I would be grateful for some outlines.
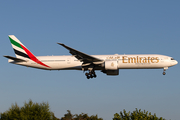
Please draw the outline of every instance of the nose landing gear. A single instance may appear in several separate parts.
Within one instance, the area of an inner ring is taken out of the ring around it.
[[[87,78],[87,79],[95,77],[94,78],[98,77],[97,76],[94,71],[89,71],[89,73],[85,73],[85,74]]]
[[[169,67],[164,67],[163,74],[164,75],[166,75],[166,72],[165,72],[168,68]]]
[[[166,75],[166,72],[164,70],[163,75]]]

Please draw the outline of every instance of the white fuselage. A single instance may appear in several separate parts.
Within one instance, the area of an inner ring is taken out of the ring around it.
[[[150,69],[167,68],[176,65],[178,62],[171,57],[163,55],[153,54],[146,54],[128,55],[119,55],[117,54],[113,55],[91,55],[104,61],[117,61],[118,70],[119,69]],[[72,70],[82,70],[82,62],[73,56],[37,56],[37,57],[40,61],[48,66],[50,67],[48,67],[44,66],[35,62],[31,60],[30,59],[25,62],[14,62],[13,60],[9,60],[10,63],[31,67],[42,69],[51,70],[67,70],[65,69]],[[101,70],[101,68],[97,68],[96,70]]]

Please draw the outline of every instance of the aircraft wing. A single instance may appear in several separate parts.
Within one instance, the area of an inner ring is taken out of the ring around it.
[[[79,60],[84,63],[97,63],[102,62],[104,61],[100,59],[92,56],[79,51],[65,45],[61,43],[56,43],[64,47],[69,50],[69,54],[70,53],[74,56]]]

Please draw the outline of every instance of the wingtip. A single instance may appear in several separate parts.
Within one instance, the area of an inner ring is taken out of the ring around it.
[[[63,45],[65,44],[59,43],[56,44]]]

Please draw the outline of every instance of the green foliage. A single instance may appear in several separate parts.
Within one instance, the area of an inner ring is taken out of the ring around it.
[[[66,111],[69,112],[65,114],[64,117],[61,118],[61,120],[104,120],[102,118],[98,118],[98,117],[97,115],[93,116],[95,115],[89,116],[86,114],[82,113],[78,115],[79,114],[72,115],[74,114],[70,114],[72,113],[68,110]]]
[[[54,113],[49,110],[49,104],[44,102],[39,104],[37,103],[33,103],[30,99],[28,103],[25,102],[23,107],[20,107],[16,104],[18,103],[12,104],[11,108],[3,113],[0,113],[0,120],[103,120],[102,118],[98,118],[98,116],[96,115],[88,116],[88,114],[80,113],[82,114],[77,114],[73,115],[70,110],[67,110],[67,113],[60,119],[56,118],[54,115]],[[145,111],[141,111],[141,109],[138,110],[136,107],[136,110],[131,113],[130,111],[128,112],[127,112],[124,110],[119,113],[121,114],[115,113],[114,116],[113,120],[165,120],[165,119],[161,117],[159,118],[155,115],[157,114],[151,115],[151,112]]]
[[[9,110],[5,112],[0,114],[0,120],[57,120],[57,119],[54,115],[49,109],[49,104],[44,102],[39,104],[37,103],[33,103],[30,99],[28,103],[25,102],[23,107],[20,108],[17,104],[18,103],[12,104],[11,108],[9,108]]]
[[[116,113],[115,112],[113,120],[166,120],[161,117],[159,118],[155,115],[157,114],[151,115],[151,111],[149,114],[149,112],[144,110],[145,111],[141,111],[141,109],[138,110],[136,107],[136,110],[131,113],[130,112],[129,110],[128,114],[124,109],[123,112],[121,110],[120,114]]]

